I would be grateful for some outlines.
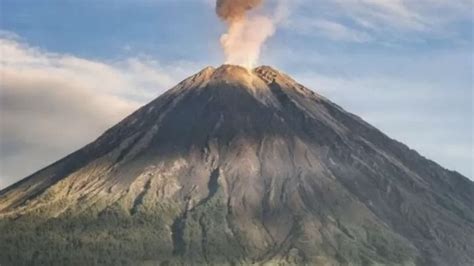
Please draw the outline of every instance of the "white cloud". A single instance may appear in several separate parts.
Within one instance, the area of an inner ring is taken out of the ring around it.
[[[156,97],[191,72],[192,65],[180,64],[164,66],[149,58],[132,58],[118,62],[107,63],[75,57],[70,55],[51,53],[31,47],[21,42],[15,35],[2,33],[0,40],[0,150],[1,157],[0,168],[0,188],[22,178],[77,149],[96,138],[105,130],[145,103]]]

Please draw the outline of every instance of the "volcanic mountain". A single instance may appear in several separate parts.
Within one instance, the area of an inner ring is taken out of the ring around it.
[[[384,134],[358,117],[345,111],[334,103],[299,84],[286,75],[266,66],[248,70],[237,66],[225,65],[218,68],[209,67],[190,77],[114,126],[92,143],[0,192],[0,265],[9,265],[273,265],[474,265],[474,183],[461,175],[445,169]]]

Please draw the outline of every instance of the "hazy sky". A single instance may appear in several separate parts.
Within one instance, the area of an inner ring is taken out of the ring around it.
[[[225,28],[214,14],[214,0],[54,0],[0,0],[0,189],[32,173],[92,141],[106,129],[141,105],[153,99],[179,81],[208,65],[220,65],[224,59],[218,40]],[[286,7],[276,33],[265,45],[259,63],[271,65],[371,123],[393,138],[402,142],[445,167],[473,178],[473,49],[473,2],[469,0],[286,0]],[[266,1],[271,6],[277,1]]]

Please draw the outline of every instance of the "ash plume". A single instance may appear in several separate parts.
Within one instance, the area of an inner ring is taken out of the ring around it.
[[[244,66],[250,68],[256,64],[258,60],[262,46],[267,39],[274,34],[276,24],[278,19],[261,13],[259,7],[263,4],[263,0],[216,0],[216,12],[219,17],[228,24],[228,29],[226,33],[222,35],[220,41],[226,57],[226,63]],[[250,13],[250,11],[256,11]]]
[[[257,7],[262,4],[263,0],[217,0],[216,5],[216,11],[219,17],[224,20],[230,22],[239,20],[244,18],[246,12]]]

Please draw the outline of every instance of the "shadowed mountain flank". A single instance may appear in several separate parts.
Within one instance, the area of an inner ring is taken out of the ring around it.
[[[92,143],[0,192],[0,264],[5,265],[276,265],[474,265],[474,183],[461,175],[445,169],[402,144],[390,138],[361,119],[271,67],[263,66],[251,70],[231,65],[208,67],[183,81],[153,101],[141,108],[107,131]]]

